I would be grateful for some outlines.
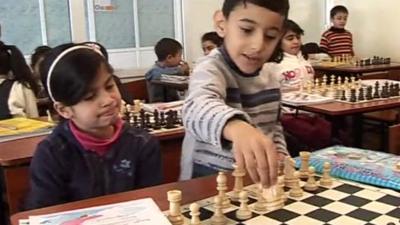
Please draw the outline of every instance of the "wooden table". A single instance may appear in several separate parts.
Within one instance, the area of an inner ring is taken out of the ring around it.
[[[362,113],[364,113],[376,111],[396,108],[400,107],[400,98],[394,98],[396,99],[377,100],[369,102],[363,103],[356,103],[354,104],[335,101],[333,102],[320,104],[299,106],[295,106],[284,104],[285,106],[319,114],[324,115],[328,120],[333,121],[332,132],[333,136],[337,136],[336,132],[338,128],[334,122],[337,118],[347,116],[352,116],[353,118],[354,142],[355,147],[361,147],[362,137]]]
[[[23,199],[29,189],[29,164],[39,142],[45,138],[45,136],[34,137],[21,139],[0,143],[0,165],[3,179],[0,183],[0,189],[4,198],[0,203],[4,202],[5,203],[0,205],[1,210],[0,215],[6,218],[12,214],[19,211],[20,203],[21,199]],[[184,128],[176,130],[153,134],[159,139],[161,147],[163,164],[164,179],[164,183],[177,181],[180,170],[180,164],[181,146],[184,135]],[[3,205],[7,205],[5,209],[1,208]]]
[[[152,80],[151,83],[154,84],[162,86],[169,88],[175,89],[180,91],[184,91],[188,89],[188,81],[184,82],[174,82],[162,80]]]
[[[365,66],[351,66],[349,65],[329,66],[313,65],[314,70],[317,75],[325,74],[330,75],[330,74],[341,75],[359,76],[362,76],[367,73],[380,72],[388,71],[389,73],[393,73],[393,75],[389,75],[390,78],[398,80],[398,77],[394,78],[394,74],[399,75],[400,73],[400,63],[392,63],[390,64],[375,65]]]
[[[21,219],[26,219],[31,215],[36,215],[60,212],[63,211],[76,209],[103,205],[149,197],[153,198],[162,211],[167,210],[169,206],[169,202],[167,200],[167,191],[177,189],[182,191],[182,204],[186,204],[215,195],[217,194],[216,187],[216,176],[209,176],[190,180],[172,183],[137,190],[100,197],[85,200],[49,207],[29,211],[21,212],[11,216],[11,221],[12,225],[18,225],[18,221]],[[231,176],[227,176],[228,180],[228,190],[231,190],[233,186],[233,179]],[[250,184],[249,178],[245,178],[245,184]]]

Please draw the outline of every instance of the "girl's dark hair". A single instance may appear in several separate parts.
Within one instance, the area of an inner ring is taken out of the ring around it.
[[[281,39],[275,49],[270,59],[270,61],[279,63],[282,61],[283,57],[283,50],[281,49],[281,45],[283,37],[287,32],[291,31],[300,36],[304,35],[304,30],[296,23],[292,20],[289,19],[284,22],[283,30],[283,34]]]
[[[217,32],[213,31],[215,32],[208,32],[202,35],[204,36],[201,37],[201,41],[202,43],[206,41],[210,41],[214,43],[217,47],[221,46],[223,42],[223,38],[220,37],[217,33]]]
[[[105,65],[108,72],[112,75],[113,71],[111,66],[103,56],[94,50],[83,48],[74,50],[68,53],[61,58],[54,67],[52,72],[50,81],[51,91],[54,100],[62,103],[67,106],[75,105],[81,101],[89,91],[92,84],[96,78],[101,65]],[[48,72],[52,64],[60,53],[72,47],[81,45],[83,44],[78,44],[68,43],[55,47],[40,65],[40,71],[42,83],[43,83],[48,93],[49,91],[47,85],[47,80]]]
[[[12,79],[19,82],[24,86],[32,90],[37,97],[40,89],[34,78],[30,69],[22,53],[16,46],[12,45],[6,45],[0,41],[0,74],[4,74],[6,75],[11,71],[13,76]]]
[[[43,45],[44,46],[39,46],[36,48],[35,48],[34,52],[31,57],[31,65],[30,63],[32,70],[36,64],[39,60],[39,59],[43,57],[44,58],[50,52],[51,48],[49,46]]]
[[[230,14],[234,9],[237,5],[242,4],[246,5],[247,3],[251,3],[256,5],[270,10],[278,13],[282,15],[286,18],[288,15],[289,8],[289,4],[288,0],[225,0],[223,4],[222,9],[223,15],[227,18],[228,18]]]

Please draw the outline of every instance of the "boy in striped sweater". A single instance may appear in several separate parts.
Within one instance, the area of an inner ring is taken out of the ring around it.
[[[320,45],[321,50],[333,57],[335,56],[350,55],[354,56],[353,43],[352,33],[345,28],[347,21],[348,15],[348,11],[346,7],[341,5],[337,5],[331,9],[330,14],[331,22],[333,26],[322,34]]]
[[[263,65],[271,56],[282,34],[282,26],[287,17],[289,6],[288,0],[225,0],[221,11],[215,12],[214,21],[217,32],[224,40],[223,46],[214,50],[199,64],[195,68],[191,76],[188,96],[183,107],[183,115],[184,125],[187,131],[183,146],[183,153],[181,179],[185,179],[212,174],[222,170],[231,170],[233,162],[242,168],[246,168],[253,181],[266,187],[275,184],[277,176],[278,161],[288,155],[281,125],[278,121],[280,100],[279,80],[273,77],[271,73],[263,69]]]

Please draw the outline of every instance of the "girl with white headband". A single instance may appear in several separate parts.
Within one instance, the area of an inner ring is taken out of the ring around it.
[[[64,118],[49,136],[39,144],[30,166],[30,192],[25,203],[25,209],[31,209],[69,202],[154,185],[161,182],[161,159],[159,145],[155,139],[143,131],[132,128],[121,120],[119,116],[121,97],[112,77],[112,68],[105,59],[100,51],[92,46],[73,44],[64,44],[53,49],[40,66],[42,81],[59,115]]]

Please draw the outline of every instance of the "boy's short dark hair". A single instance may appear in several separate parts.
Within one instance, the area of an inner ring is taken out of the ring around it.
[[[217,46],[218,46],[222,45],[223,41],[223,38],[222,38],[217,34],[218,33],[214,31],[212,32],[208,32],[202,35],[204,36],[201,37],[201,41],[202,43],[206,41],[210,41],[216,45]]]
[[[39,46],[36,48],[35,48],[34,52],[31,57],[31,68],[33,68],[40,59],[46,57],[48,55],[52,48],[48,46],[44,45],[43,46]]]
[[[341,5],[336,5],[338,6],[333,7],[330,12],[330,17],[331,19],[334,18],[335,15],[339,13],[343,13],[348,14],[348,10],[345,6]]]
[[[288,0],[224,0],[224,2],[222,8],[223,15],[227,18],[228,18],[230,14],[234,9],[237,5],[242,4],[246,5],[246,3],[251,3],[256,5],[270,10],[278,13],[282,15],[286,18],[288,15],[289,8],[289,4]]]
[[[177,41],[173,39],[169,38],[161,38],[163,39],[159,40],[155,46],[154,51],[155,49],[155,54],[157,55],[158,61],[164,61],[167,57],[168,55],[172,55],[174,56],[180,51],[183,49],[182,45]]]

